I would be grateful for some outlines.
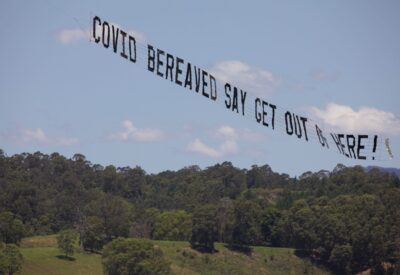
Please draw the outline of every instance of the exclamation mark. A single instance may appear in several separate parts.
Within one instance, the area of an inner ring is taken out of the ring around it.
[[[374,139],[373,154],[375,154],[377,145],[377,140],[378,136],[376,135],[375,134]],[[373,156],[372,159],[375,160],[375,156]]]

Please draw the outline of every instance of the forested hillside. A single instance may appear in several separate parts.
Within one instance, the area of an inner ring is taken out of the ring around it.
[[[156,174],[148,174],[141,168],[103,166],[91,163],[80,153],[69,159],[57,153],[47,155],[39,152],[19,154],[7,157],[0,149],[0,242],[18,244],[22,237],[29,236],[53,234],[65,229],[74,229],[78,232],[81,245],[88,251],[100,251],[105,244],[118,237],[148,238],[158,240],[190,241],[195,244],[207,240],[225,243],[233,250],[248,252],[249,245],[259,245],[297,248],[297,254],[311,259],[316,263],[324,265],[337,274],[354,273],[369,269],[376,273],[400,274],[400,181],[397,176],[372,169],[367,172],[360,166],[348,167],[339,164],[332,171],[306,172],[298,178],[274,172],[268,165],[239,169],[227,161],[201,170],[198,166],[186,167],[177,171],[166,171]]]

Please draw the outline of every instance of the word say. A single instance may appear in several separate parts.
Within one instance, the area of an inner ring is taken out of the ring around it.
[[[240,89],[240,101],[238,100],[239,94],[239,90],[238,88],[234,86],[232,92],[232,88],[229,83],[225,83],[225,97],[226,95],[225,104],[226,108],[236,112],[239,113],[239,103],[241,106],[241,112],[244,117],[245,113],[245,103],[247,94],[248,93]]]

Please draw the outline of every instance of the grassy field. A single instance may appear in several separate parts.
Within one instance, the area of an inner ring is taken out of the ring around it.
[[[102,274],[101,256],[100,255],[81,252],[77,251],[74,255],[75,260],[71,261],[58,257],[62,254],[57,247],[56,237],[54,234],[49,236],[41,236],[24,239],[21,244],[21,253],[23,254],[24,260],[22,274],[30,274],[34,275],[45,274],[64,275],[71,274],[80,275]]]
[[[312,265],[306,260],[301,259],[295,256],[293,249],[284,248],[254,247],[253,253],[249,255],[229,250],[222,244],[216,244],[217,253],[211,254],[203,254],[191,249],[188,242],[162,241],[153,241],[153,243],[161,248],[170,263],[174,274],[288,274],[328,274],[327,272]],[[55,235],[49,236],[41,236],[24,239],[21,244],[21,252],[24,257],[24,261],[22,274],[52,274],[57,275],[72,274],[76,275],[83,274],[102,274],[101,256],[97,254],[92,254],[81,251],[77,248],[74,256],[75,260],[71,261],[59,257],[61,254],[56,245]]]

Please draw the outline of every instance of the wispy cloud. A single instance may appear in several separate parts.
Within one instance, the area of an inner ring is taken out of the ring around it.
[[[52,137],[45,133],[43,129],[39,128],[34,129],[22,129],[15,132],[2,133],[2,138],[14,142],[14,143],[26,145],[27,144],[37,144],[49,146],[66,146],[80,143],[78,139],[73,137],[68,137],[60,136]]]
[[[209,69],[210,73],[222,81],[231,83],[231,84],[239,87],[254,95],[259,96],[264,96],[269,95],[275,92],[280,83],[280,81],[272,72],[252,66],[242,62],[233,60],[234,61],[223,61],[216,64],[211,68]]]
[[[203,142],[200,138],[196,138],[191,142],[187,146],[187,151],[200,154],[208,157],[215,158],[220,158],[225,156],[239,153],[239,146],[238,142],[242,140],[253,141],[258,141],[266,138],[264,135],[254,132],[248,129],[241,129],[237,130],[227,125],[223,125],[214,131],[213,136],[222,141],[220,145],[216,147],[210,146]]]
[[[362,107],[358,110],[354,110],[349,106],[332,103],[329,103],[324,111],[315,107],[310,107],[310,113],[319,119],[328,126],[340,131],[349,132],[373,132],[397,135],[395,134],[400,134],[400,118],[392,113],[369,107]]]
[[[139,142],[154,141],[160,140],[164,137],[164,133],[161,130],[152,128],[138,128],[133,125],[132,121],[128,120],[126,120],[121,123],[121,125],[123,129],[121,131],[113,133],[109,135],[109,139],[113,140],[129,142],[127,141],[141,141]]]
[[[338,80],[340,76],[340,73],[337,71],[329,72],[325,70],[321,69],[319,69],[311,73],[311,77],[315,80],[320,81],[330,82],[334,82]]]
[[[214,148],[205,144],[198,138],[197,137],[194,141],[188,144],[187,149],[188,151],[197,153],[210,157],[214,158],[218,158],[224,156],[228,154],[236,153],[238,151],[238,147],[236,141],[232,140],[227,140],[222,143],[218,148]]]
[[[236,129],[230,126],[224,125],[215,130],[214,128],[215,135],[214,133],[214,135],[219,138],[222,139],[229,139],[243,141],[261,141],[266,139],[266,135],[259,132],[256,132],[251,130],[247,128],[244,128]]]
[[[77,28],[73,28],[69,29],[63,29],[56,33],[55,37],[58,42],[65,45],[72,44],[76,43],[80,41],[85,40],[90,41],[92,34],[92,29],[90,28],[83,29]],[[135,38],[138,43],[144,43],[147,39],[145,34],[141,32],[132,29],[128,30],[123,28],[119,25],[114,23],[109,23],[121,29],[122,29]],[[102,36],[102,28],[97,25],[96,30],[97,35],[101,38]]]
[[[88,40],[90,39],[90,35],[88,30],[82,30],[77,28],[75,29],[65,29],[56,33],[56,40],[62,44],[66,45],[75,43],[81,40]]]

